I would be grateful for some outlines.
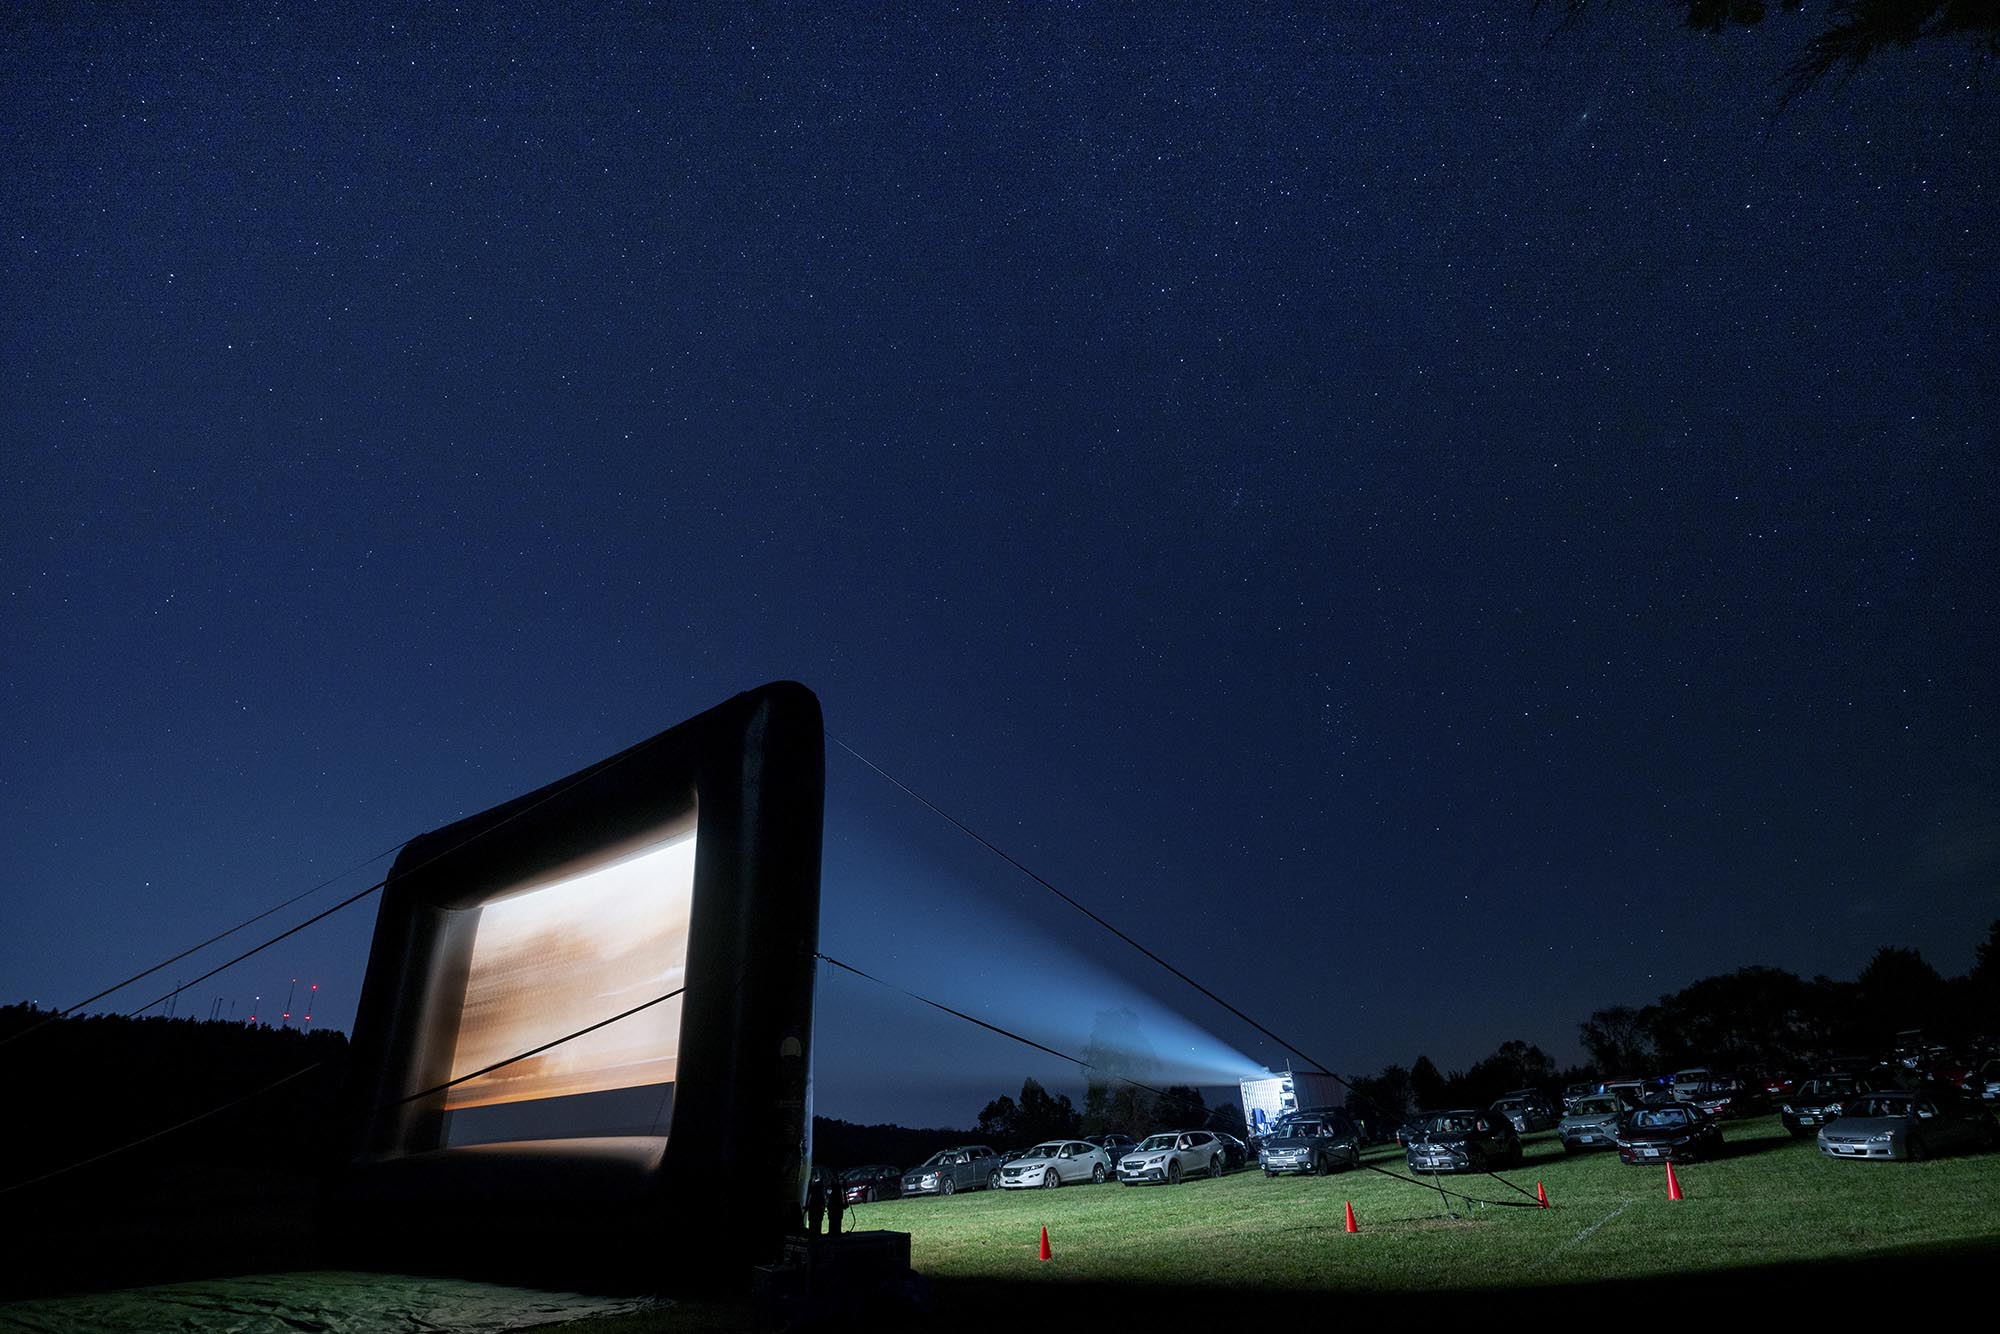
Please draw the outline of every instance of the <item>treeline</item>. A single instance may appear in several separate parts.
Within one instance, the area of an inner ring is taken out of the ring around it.
[[[1832,1056],[1887,1057],[1903,1033],[1920,1032],[1923,1040],[1961,1053],[2000,1034],[2000,920],[1994,921],[1969,973],[1947,979],[1913,949],[1883,946],[1854,980],[1805,979],[1784,970],[1756,965],[1699,980],[1646,1006],[1615,1005],[1596,1010],[1578,1026],[1587,1064],[1560,1070],[1540,1048],[1516,1039],[1464,1071],[1441,1072],[1428,1057],[1350,1080],[1356,1100],[1397,1121],[1423,1108],[1487,1105],[1505,1091],[1529,1087],[1548,1089],[1589,1079],[1652,1075],[1700,1063],[1732,1071],[1805,1070]]]
[[[171,1128],[172,1132],[49,1183],[60,1192],[102,1176],[125,1183],[177,1167],[223,1162],[298,1173],[316,1173],[335,1138],[334,1105],[346,1072],[347,1035],[336,1031],[305,1032],[221,1021],[100,1016],[62,1018],[29,1004],[0,1005],[0,1059],[6,1067],[8,1096],[0,1101],[0,1141],[13,1147],[0,1186],[15,1185]],[[174,1127],[240,1098],[246,1102],[181,1128]],[[296,1074],[289,1082],[260,1093],[275,1082]]]

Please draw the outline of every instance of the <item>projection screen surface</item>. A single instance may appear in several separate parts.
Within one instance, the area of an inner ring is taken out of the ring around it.
[[[696,833],[689,830],[603,865],[480,906],[449,1077],[457,1080],[639,1006],[684,986],[695,864]],[[534,1055],[456,1084],[446,1092],[447,1144],[594,1135],[664,1134],[676,1072],[682,1004],[678,996]]]

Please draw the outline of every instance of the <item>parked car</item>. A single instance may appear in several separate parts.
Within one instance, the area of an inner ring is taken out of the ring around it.
[[[892,1165],[869,1165],[850,1169],[840,1174],[839,1181],[844,1203],[850,1205],[899,1198],[901,1191],[902,1171]]]
[[[1506,1118],[1476,1109],[1454,1109],[1424,1114],[1406,1150],[1406,1162],[1412,1172],[1441,1173],[1467,1171],[1482,1172],[1496,1166],[1517,1165],[1522,1161],[1522,1148],[1518,1133]]]
[[[1673,1093],[1676,1101],[1691,1101],[1689,1095],[1704,1092],[1714,1075],[1708,1067],[1700,1066],[1677,1071],[1666,1078],[1666,1085]]]
[[[1176,1185],[1189,1174],[1205,1172],[1219,1178],[1224,1160],[1223,1150],[1212,1131],[1187,1130],[1157,1134],[1147,1138],[1120,1160],[1117,1167],[1118,1179],[1126,1185],[1155,1184]]]
[[[1285,1173],[1309,1173],[1326,1176],[1340,1166],[1350,1167],[1359,1166],[1362,1143],[1358,1126],[1336,1110],[1320,1116],[1287,1118],[1274,1133],[1266,1138],[1259,1151],[1259,1163],[1267,1177]]]
[[[1689,1162],[1719,1154],[1724,1144],[1719,1125],[1698,1107],[1683,1101],[1639,1107],[1631,1111],[1622,1122],[1615,1141],[1621,1161],[1627,1164],[1666,1162]]]
[[[1083,1141],[1103,1150],[1111,1163],[1116,1164],[1119,1159],[1134,1148],[1137,1142],[1133,1137],[1118,1133],[1111,1133],[1099,1136],[1085,1136]]]
[[[1224,1150],[1224,1171],[1242,1169],[1256,1156],[1246,1142],[1227,1132],[1218,1131],[1214,1134]]]
[[[1079,1140],[1056,1140],[1041,1143],[1023,1151],[1019,1158],[1001,1167],[1000,1184],[1001,1188],[1056,1188],[1065,1184],[1087,1182],[1095,1184],[1105,1181],[1113,1169],[1103,1149]]]
[[[1627,1077],[1605,1081],[1598,1090],[1613,1096],[1629,1107],[1635,1107],[1644,1103],[1651,1092],[1651,1086],[1648,1080]]]
[[[1715,1118],[1750,1115],[1759,1110],[1760,1093],[1735,1076],[1712,1075],[1703,1083],[1689,1088],[1684,1094],[1677,1091],[1677,1098],[1697,1106],[1708,1115]]]
[[[1551,1098],[1548,1094],[1538,1088],[1523,1088],[1502,1092],[1495,1101],[1523,1100],[1532,1103],[1544,1110],[1551,1125],[1560,1118],[1559,1101]]]
[[[1626,1105],[1612,1094],[1598,1093],[1578,1099],[1556,1126],[1566,1154],[1592,1148],[1613,1148],[1621,1119],[1627,1110]]]
[[[1817,1141],[1822,1154],[1831,1157],[1916,1161],[1943,1153],[1991,1149],[2000,1139],[1992,1113],[1970,1100],[1942,1090],[1934,1092],[1873,1092],[1847,1102],[1838,1123],[1820,1129]]]
[[[1781,1121],[1796,1138],[1811,1138],[1823,1127],[1841,1116],[1846,1103],[1855,1100],[1869,1091],[1858,1075],[1850,1074],[1823,1074],[1802,1082],[1780,1106]]]
[[[998,1153],[983,1144],[941,1150],[923,1164],[905,1173],[900,1184],[903,1196],[931,1194],[950,1195],[962,1189],[997,1188],[1000,1184],[1001,1163]]]
[[[1962,1086],[1969,1095],[1989,1102],[2000,1101],[2000,1059],[1988,1059],[1963,1082]]]
[[[1513,1127],[1517,1133],[1524,1134],[1549,1129],[1557,1124],[1558,1118],[1544,1099],[1537,1095],[1532,1097],[1522,1096],[1509,1096],[1496,1101],[1489,1110],[1496,1116],[1504,1117]]]
[[[1788,1097],[1797,1091],[1799,1077],[1795,1072],[1783,1070],[1762,1071],[1757,1081],[1767,1099],[1782,1099]]]
[[[1597,1091],[1597,1086],[1589,1083],[1572,1083],[1565,1087],[1561,1095],[1562,1108],[1566,1112],[1572,1109],[1575,1103],[1585,1097],[1590,1096]]]

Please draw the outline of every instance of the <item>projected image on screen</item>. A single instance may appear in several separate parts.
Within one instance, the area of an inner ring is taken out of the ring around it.
[[[692,830],[585,872],[481,907],[450,1074],[455,1080],[637,1007],[684,985],[696,839]],[[542,1052],[455,1085],[446,1092],[448,1145],[520,1139],[664,1133],[676,1067],[682,1001],[675,997]]]

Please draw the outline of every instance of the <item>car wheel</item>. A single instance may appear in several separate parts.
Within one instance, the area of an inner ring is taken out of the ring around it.
[[[1905,1154],[1907,1161],[1918,1162],[1925,1160],[1928,1156],[1927,1149],[1922,1140],[1912,1135],[1906,1143]]]
[[[1106,1180],[1107,1174],[1106,1169],[1101,1164],[1093,1167],[1093,1172],[1092,1176],[1093,1184],[1101,1184]]]
[[[877,1188],[871,1186],[866,1189],[864,1193],[864,1202],[872,1204],[878,1202],[879,1197]]]
[[[1361,1164],[1361,1154],[1360,1149],[1357,1145],[1351,1147],[1346,1166],[1350,1170],[1358,1169]]]
[[[1223,1172],[1223,1160],[1220,1154],[1211,1157],[1209,1170],[1212,1177],[1219,1178]]]
[[[1166,1174],[1166,1184],[1171,1185],[1179,1184],[1181,1178],[1181,1169],[1177,1159],[1168,1163]]]
[[[1060,1187],[1062,1183],[1059,1173],[1053,1166],[1045,1170],[1042,1186],[1046,1189],[1055,1189]]]
[[[939,1188],[940,1194],[948,1196],[954,1194],[956,1189],[956,1184],[954,1179],[948,1176],[941,1181]]]
[[[1278,1174],[1274,1171],[1268,1168],[1264,1170],[1264,1175],[1268,1178],[1273,1178]]]
[[[1001,1182],[1001,1175],[998,1169],[994,1169],[989,1175],[986,1186],[990,1189],[999,1189]]]
[[[1486,1155],[1482,1150],[1475,1148],[1469,1148],[1467,1155],[1468,1169],[1475,1172],[1484,1172],[1488,1170]]]

